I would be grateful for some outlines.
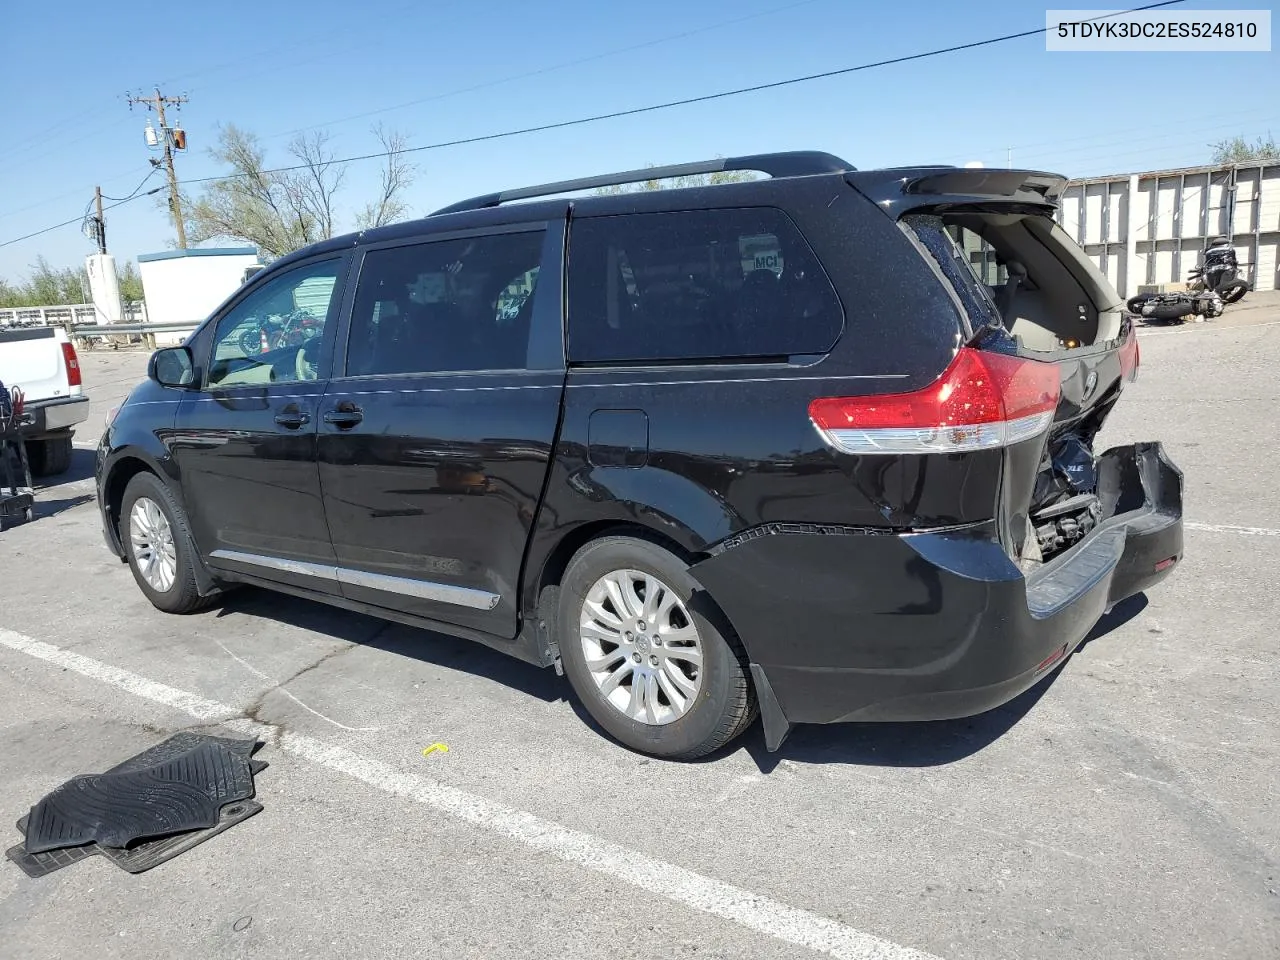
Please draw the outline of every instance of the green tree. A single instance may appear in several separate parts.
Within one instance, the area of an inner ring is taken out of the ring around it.
[[[90,296],[88,277],[85,269],[72,267],[53,268],[42,255],[31,268],[31,272],[25,280],[15,283],[0,279],[0,308],[48,306],[86,302]],[[122,301],[134,301],[143,300],[143,291],[140,279],[132,261],[127,261],[122,269],[117,270]]]
[[[140,276],[132,260],[127,260],[122,268],[117,270],[119,290],[122,301],[127,302],[135,302],[143,300],[144,292]]]
[[[28,282],[31,293],[40,303],[48,305],[85,302],[88,292],[88,278],[83,268],[78,269],[70,267],[54,269],[43,256],[39,256],[33,266],[33,271]]]
[[[6,280],[0,278],[0,308],[9,308],[24,305],[18,301],[21,301],[21,291]]]
[[[303,246],[333,236],[338,228],[338,198],[345,180],[345,167],[336,161],[327,132],[296,136],[287,147],[297,169],[274,172],[267,164],[265,151],[257,136],[230,123],[219,129],[218,143],[209,153],[229,170],[227,178],[211,183],[198,198],[184,198],[188,238],[193,242],[222,238],[243,240],[254,244],[265,258],[274,259]],[[401,196],[414,179],[413,167],[404,161],[405,137],[376,127],[375,132],[388,154],[379,199],[365,207],[357,218],[359,227],[378,226],[404,216],[408,212]]]
[[[1269,133],[1265,138],[1259,136],[1252,144],[1242,136],[1237,136],[1210,144],[1213,152],[1212,163],[1220,165],[1240,164],[1280,158],[1280,148]]]

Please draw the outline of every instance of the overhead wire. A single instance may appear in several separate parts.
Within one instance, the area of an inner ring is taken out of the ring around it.
[[[1000,145],[991,144],[941,158],[941,162],[950,161],[962,162],[976,158],[985,153],[994,153],[1012,150],[1016,157],[1019,152],[1037,154],[1036,148],[1045,147],[1058,148],[1062,145],[1079,144],[1084,143],[1084,147],[1061,150],[1055,149],[1055,153],[1067,153],[1076,152],[1080,149],[1091,149],[1096,145],[1103,146],[1120,143],[1130,143],[1136,139],[1149,140],[1153,136],[1145,131],[1138,133],[1131,127],[1126,131],[1115,130],[1078,137],[1050,140],[1024,144]],[[1256,116],[1257,108],[1238,111],[1214,112],[1214,119],[1235,117]],[[1187,137],[1184,129],[1177,135]],[[1207,128],[1196,128],[1200,131]]]
[[[69,225],[83,222],[84,217],[77,217],[7,241],[0,242],[0,248],[42,235]],[[104,206],[104,211],[114,209],[127,203],[159,192],[166,188],[162,185],[128,199],[109,204]]]
[[[134,190],[127,196],[123,198],[110,197],[104,194],[103,198],[107,200],[115,201],[119,203],[125,202],[134,198],[151,177],[155,175],[159,170],[159,166],[153,166],[147,174]]]
[[[794,2],[654,39],[527,71],[424,97],[374,109],[336,119],[309,125],[270,135],[263,139],[270,139],[325,128],[398,110],[490,88],[512,82],[544,75],[561,70],[695,36],[763,17],[781,13],[819,1],[817,0],[796,0]]]
[[[332,160],[333,164],[344,164],[483,142],[571,127],[707,102],[804,83],[971,49],[975,49],[1047,32],[1047,26],[996,37],[868,63],[701,95],[583,117],[411,147],[400,150],[377,152]],[[1091,19],[1104,19],[1179,4],[1186,0],[1165,0],[1113,13]],[[244,174],[230,174],[183,180],[184,185],[218,182],[235,179]],[[302,163],[263,170],[264,174],[291,172],[309,168],[308,164]]]
[[[52,197],[48,197],[24,207],[0,213],[0,219],[4,219],[26,211],[41,207],[53,202],[90,191],[92,187],[84,186]],[[100,183],[104,184],[114,182],[126,176],[134,175],[140,168],[134,167],[129,170],[102,179]]]
[[[741,95],[783,88],[822,79],[827,79],[892,65],[902,64],[1044,34],[1049,30],[1047,26],[1011,33],[991,38],[821,72],[642,106],[493,133],[460,138],[397,150],[383,151],[337,159],[330,162],[337,165],[472,144],[578,126],[685,106],[715,101]],[[1139,12],[1181,4],[1186,0],[1162,0],[1157,2],[1095,17],[1090,20],[1103,20]],[[182,186],[235,180],[244,174],[228,174],[182,180]],[[78,222],[73,219],[0,244],[0,248]],[[309,168],[307,163],[264,169],[263,174],[285,173]]]

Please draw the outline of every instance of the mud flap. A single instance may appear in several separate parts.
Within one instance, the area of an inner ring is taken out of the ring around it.
[[[766,749],[771,753],[777,752],[791,731],[792,725],[786,717],[762,668],[757,663],[750,663],[750,669],[757,696],[765,737]]]

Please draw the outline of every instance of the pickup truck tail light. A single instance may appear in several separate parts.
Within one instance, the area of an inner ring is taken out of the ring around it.
[[[911,393],[814,399],[808,408],[811,421],[829,445],[842,452],[854,454],[953,453],[1001,447],[1040,435],[1052,424],[1060,393],[1059,371],[1055,364],[996,354],[964,346],[944,373],[929,386]]]
[[[82,377],[77,355],[74,346],[68,342],[63,342],[61,346],[64,358],[69,386],[73,387],[82,386]]]

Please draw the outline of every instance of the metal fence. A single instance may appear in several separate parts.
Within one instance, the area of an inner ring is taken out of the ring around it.
[[[0,308],[0,327],[99,325],[101,316],[93,304],[67,304],[31,307]],[[142,324],[148,321],[144,302],[125,303],[122,313],[122,324]]]
[[[195,325],[191,323],[148,323],[145,303],[137,302],[125,304],[122,313],[122,322],[113,324],[99,322],[101,316],[93,304],[72,304],[16,308],[0,308],[0,329],[28,328],[46,326],[61,326],[80,346],[92,348],[102,343],[114,348],[136,344],[152,349],[156,347],[156,335],[191,331]]]
[[[1185,282],[1188,270],[1197,266],[1209,239],[1219,235],[1230,238],[1245,277],[1257,291],[1274,290],[1280,287],[1280,159],[1239,165],[1208,166],[1097,177],[1069,182],[1057,216],[1064,229],[1080,244],[1123,295],[1132,296],[1144,287]]]

